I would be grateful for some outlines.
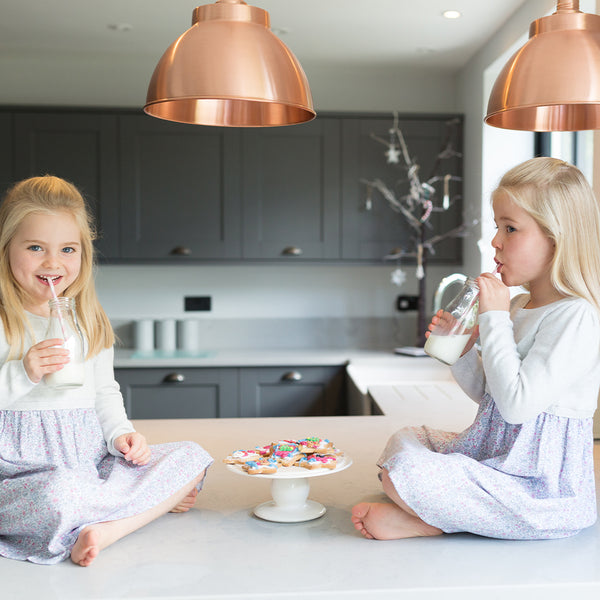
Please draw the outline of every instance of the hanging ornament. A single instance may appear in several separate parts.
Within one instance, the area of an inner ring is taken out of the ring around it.
[[[388,149],[385,153],[387,160],[387,164],[395,164],[399,163],[400,155],[400,151],[398,147],[393,143],[389,145]]]
[[[367,185],[367,196],[364,202],[363,209],[363,210],[367,211],[371,211],[373,206],[372,199],[372,191],[373,189],[371,185]]]
[[[416,278],[421,281],[425,276],[423,265],[423,245],[418,243],[417,250],[417,259]]]
[[[401,268],[397,268],[391,272],[391,281],[395,286],[401,287],[405,282],[407,278],[406,274]]]
[[[448,210],[450,206],[449,185],[450,179],[451,181],[452,175],[450,174],[445,174],[443,182],[443,200],[442,205],[444,210]]]

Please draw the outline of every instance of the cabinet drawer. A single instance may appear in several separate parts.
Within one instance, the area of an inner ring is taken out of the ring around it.
[[[152,369],[115,369],[115,376],[121,387],[127,412],[130,418],[137,419],[182,418],[204,418],[237,417],[239,412],[237,404],[238,394],[237,369],[206,369],[202,368],[166,369]]]
[[[330,416],[344,413],[344,374],[345,370],[343,366],[335,367],[283,367],[253,369],[247,368],[240,369],[240,417]]]

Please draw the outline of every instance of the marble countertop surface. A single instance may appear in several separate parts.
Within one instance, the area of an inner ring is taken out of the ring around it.
[[[168,368],[185,367],[243,367],[266,366],[299,366],[344,365],[353,360],[377,363],[381,361],[406,358],[394,354],[392,350],[387,351],[351,349],[287,348],[239,348],[212,350],[203,350],[193,353],[178,351],[171,353],[157,351],[145,353],[123,348],[115,350],[115,368],[143,368],[164,367]]]
[[[421,405],[428,404],[438,416],[436,424],[467,425],[470,415],[452,416],[445,421],[438,409],[454,392],[443,382],[424,389],[419,398],[415,388],[397,389],[416,410],[382,416],[260,419],[155,420],[137,421],[134,425],[153,443],[181,440],[196,440],[216,458],[195,506],[188,514],[168,514],[103,551],[89,569],[79,568],[68,561],[49,567],[0,558],[1,597],[8,599],[85,600],[223,600],[250,599],[271,600],[440,599],[510,598],[514,600],[537,598],[548,600],[571,596],[580,599],[597,598],[600,591],[600,523],[571,538],[549,541],[510,541],[489,539],[468,534],[453,534],[435,538],[386,541],[366,540],[354,529],[350,519],[350,508],[359,501],[384,501],[375,463],[388,437],[401,426],[422,422]],[[310,479],[310,498],[326,506],[326,514],[314,520],[300,523],[279,523],[262,520],[253,515],[253,507],[271,498],[269,481],[231,473],[221,460],[233,450],[282,439],[309,435],[328,437],[352,458],[353,466],[341,472]],[[453,408],[448,405],[445,415],[453,415]],[[600,457],[600,447],[596,447],[596,465]]]

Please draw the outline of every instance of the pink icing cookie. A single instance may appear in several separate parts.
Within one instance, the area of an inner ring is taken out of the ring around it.
[[[298,466],[312,470],[315,469],[325,468],[330,469],[335,469],[337,464],[337,457],[329,454],[327,455],[312,453],[307,456],[298,462]]]
[[[304,456],[303,455],[298,448],[298,446],[295,442],[288,440],[284,440],[271,444],[271,456],[280,462],[284,466],[291,466]]]
[[[230,464],[241,464],[245,463],[249,461],[254,461],[260,459],[261,457],[257,450],[237,450],[229,456],[224,459],[224,462]]]
[[[269,458],[265,458],[255,461],[248,461],[242,465],[242,469],[249,474],[264,474],[275,473],[278,468],[278,464],[276,460]]]
[[[317,437],[308,437],[298,441],[298,445],[301,452],[308,454],[308,453],[329,454],[333,454],[335,451],[333,444],[330,440]]]

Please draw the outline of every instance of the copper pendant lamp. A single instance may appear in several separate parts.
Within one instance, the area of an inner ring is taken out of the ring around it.
[[[493,126],[509,129],[535,131],[574,131],[590,129],[600,129],[600,16],[579,11],[579,0],[571,1],[558,1],[556,12],[531,22],[528,42],[509,59],[495,83],[489,101],[485,122]]]
[[[290,50],[271,32],[269,14],[265,10],[247,5],[243,0],[219,0],[214,4],[199,6],[194,9],[191,28],[182,34],[165,52],[156,67],[149,85],[144,111],[154,117],[184,123],[238,127],[257,127],[290,125],[312,120],[316,115],[307,79],[299,62]]]

